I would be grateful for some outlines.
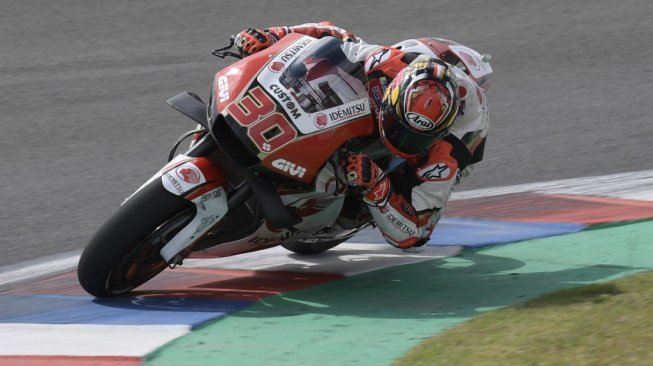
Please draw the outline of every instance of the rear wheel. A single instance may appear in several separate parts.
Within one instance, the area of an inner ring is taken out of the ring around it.
[[[185,199],[172,194],[163,187],[160,180],[155,180],[122,205],[118,210],[97,232],[83,251],[78,264],[78,279],[83,288],[89,293],[97,297],[108,297],[128,292],[148,281],[166,268],[167,264],[160,256],[159,251],[163,246],[192,220],[195,214],[195,206]]]

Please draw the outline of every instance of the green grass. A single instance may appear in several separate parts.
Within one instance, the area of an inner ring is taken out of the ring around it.
[[[508,308],[484,314],[425,341],[403,357],[396,361],[394,365],[481,365],[632,365],[653,365],[653,271],[607,283],[590,285],[554,293]]]

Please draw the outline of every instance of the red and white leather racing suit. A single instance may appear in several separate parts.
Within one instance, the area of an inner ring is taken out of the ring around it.
[[[430,147],[421,157],[407,160],[401,172],[391,174],[389,187],[376,186],[367,196],[371,199],[365,199],[371,215],[387,241],[391,244],[403,249],[422,246],[426,243],[440,218],[454,186],[471,172],[475,164],[482,159],[489,122],[488,108],[484,90],[460,68],[450,65],[458,81],[462,110],[450,129],[450,134]],[[351,62],[363,62],[369,79],[368,91],[372,105],[378,113],[385,90],[395,76],[420,54],[427,54],[432,57],[439,58],[438,54],[426,47],[418,47],[419,53],[414,53],[415,47],[406,53],[404,45],[415,44],[415,40],[405,41],[391,47],[367,44],[352,33],[326,22],[286,27],[273,27],[266,30],[278,39],[290,33],[298,33],[314,37],[334,36],[344,41],[343,49]]]

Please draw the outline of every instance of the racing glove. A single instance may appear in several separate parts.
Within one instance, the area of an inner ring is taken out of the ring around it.
[[[352,187],[357,187],[361,189],[363,193],[363,201],[368,204],[374,206],[384,206],[387,202],[390,192],[390,182],[388,177],[384,176],[382,171],[374,161],[364,154],[356,154],[348,157],[347,161],[346,172],[348,185]]]
[[[276,42],[276,38],[270,33],[266,31],[256,29],[251,27],[242,31],[237,35],[235,36],[234,43],[242,57],[245,57],[269,47]]]

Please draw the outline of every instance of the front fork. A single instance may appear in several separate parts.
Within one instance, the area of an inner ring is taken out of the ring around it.
[[[227,194],[225,189],[227,180],[222,174],[220,169],[216,166],[206,157],[196,157],[190,159],[162,174],[161,178],[163,185],[169,192],[181,196],[195,204],[196,213],[193,219],[160,250],[160,254],[167,263],[180,264],[183,257],[177,255],[198,239],[218,221],[222,219],[228,211]]]
[[[169,264],[179,264],[183,258],[180,254],[207,231],[219,220],[225,216],[229,209],[227,194],[228,180],[226,175],[221,167],[206,157],[214,148],[214,143],[208,136],[199,141],[185,154],[178,155],[161,169],[140,188],[136,192],[159,179],[164,188],[172,194],[182,197],[193,203],[196,209],[196,213],[194,217],[188,224],[163,246],[160,252],[161,257]],[[239,195],[244,196],[243,191]]]

